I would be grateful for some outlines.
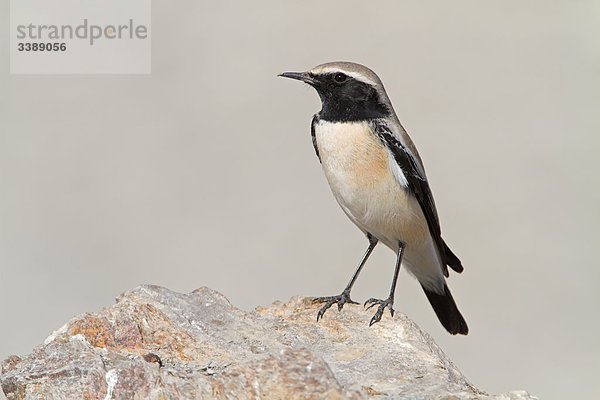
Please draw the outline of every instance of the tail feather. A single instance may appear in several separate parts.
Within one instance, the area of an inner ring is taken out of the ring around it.
[[[456,272],[461,273],[464,269],[460,260],[450,249],[446,243],[445,244],[445,241],[443,242],[444,246],[445,260],[447,265],[451,268]]]
[[[429,290],[422,285],[424,291],[438,318],[446,330],[453,335],[458,334],[468,335],[468,327],[466,322],[458,309],[447,285],[444,283],[444,294],[440,294]]]

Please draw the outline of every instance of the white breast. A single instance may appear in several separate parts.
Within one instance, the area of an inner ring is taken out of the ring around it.
[[[364,122],[346,123],[334,123],[320,120],[315,127],[315,134],[323,170],[336,200],[347,215],[363,232],[372,234],[392,250],[397,251],[399,241],[405,242],[406,246],[403,265],[427,287],[437,288],[444,283],[439,255],[431,238],[425,217],[417,200],[407,189],[407,181],[391,154],[371,131],[369,124]]]
[[[439,257],[431,239],[427,223],[418,201],[407,189],[408,183],[393,157],[376,136],[371,132],[369,124],[364,122],[338,123],[319,121],[315,127],[315,134],[323,170],[336,200],[348,216],[363,232],[372,234],[394,251],[398,250],[398,241],[406,243],[405,260],[408,268],[420,281],[428,286],[436,285],[443,281]]]

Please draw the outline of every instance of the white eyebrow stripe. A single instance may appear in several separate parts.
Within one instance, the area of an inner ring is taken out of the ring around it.
[[[314,70],[310,71],[311,73],[318,74],[338,73],[343,73],[357,80],[375,87],[377,86],[377,83],[356,72],[351,72],[338,69],[340,68],[330,67],[323,68],[319,68],[318,70]]]

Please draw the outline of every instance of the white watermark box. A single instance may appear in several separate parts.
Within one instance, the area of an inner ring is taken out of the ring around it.
[[[10,71],[14,74],[147,74],[151,72],[151,0],[10,0]]]

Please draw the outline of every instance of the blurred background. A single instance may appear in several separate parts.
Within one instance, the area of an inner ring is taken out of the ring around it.
[[[600,211],[600,1],[521,1],[486,2],[474,1],[403,1],[203,2],[197,1],[153,2],[152,75],[110,75],[30,76],[8,75],[8,1],[0,4],[4,34],[0,36],[0,319],[0,360],[11,354],[26,354],[72,316],[112,304],[116,295],[146,282],[185,292],[205,285],[224,293],[234,304],[246,310],[296,295],[332,295],[341,291],[368,244],[335,203],[313,150],[309,134],[311,116],[321,108],[317,95],[308,86],[275,77],[282,71],[307,69],[327,61],[348,60],[366,64],[380,75],[402,122],[418,146],[426,166],[447,241],[464,262],[465,273],[451,276],[449,285],[472,330],[467,337],[451,337],[442,329],[417,283],[403,272],[394,308],[407,314],[426,330],[474,384],[493,394],[523,388],[544,399],[595,398],[600,394],[600,289],[599,241]],[[379,246],[354,289],[355,300],[386,296],[393,271],[394,254]]]

